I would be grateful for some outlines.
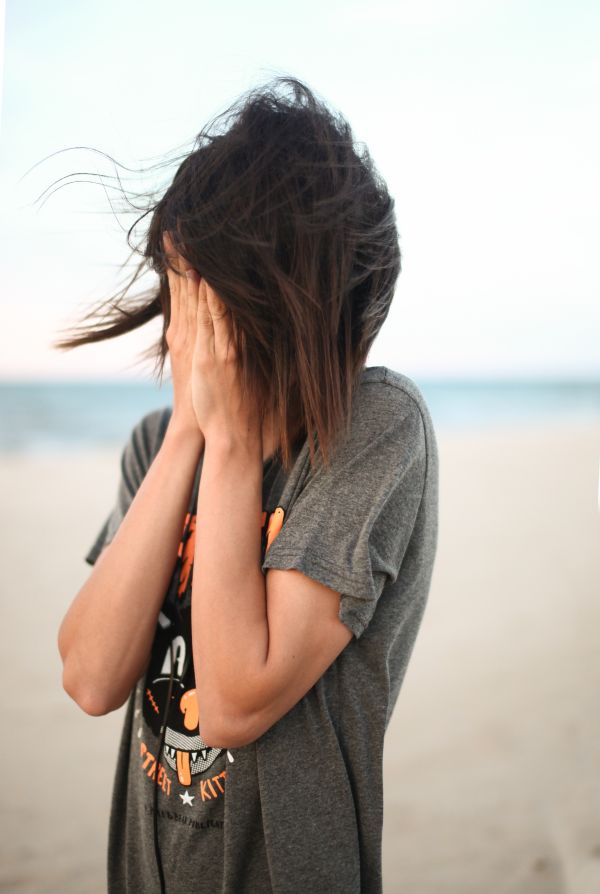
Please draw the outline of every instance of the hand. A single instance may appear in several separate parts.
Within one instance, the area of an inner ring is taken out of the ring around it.
[[[234,343],[231,315],[227,307],[212,287],[194,270],[187,270],[187,298],[188,316],[196,315],[196,336],[192,360],[192,377],[191,382],[192,402],[198,426],[203,432],[208,443],[217,442],[228,447],[235,444],[258,448],[262,457],[262,434],[258,409],[247,400],[242,400],[240,371]]]
[[[198,436],[204,442],[203,434],[198,424],[192,401],[191,372],[197,325],[196,320],[196,308],[187,301],[187,279],[184,271],[189,265],[174,248],[170,236],[166,232],[163,236],[163,244],[170,262],[177,269],[177,274],[167,267],[170,296],[170,317],[166,335],[169,352],[173,386],[173,411],[169,425],[171,431],[183,432],[187,437]]]

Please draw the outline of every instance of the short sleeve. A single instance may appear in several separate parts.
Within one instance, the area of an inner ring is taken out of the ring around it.
[[[120,475],[115,502],[84,558],[88,564],[93,565],[102,551],[112,540],[128,510],[146,474],[157,451],[165,431],[170,413],[170,407],[147,413],[135,426],[134,426],[121,453],[120,464]]]
[[[372,617],[384,586],[397,580],[416,520],[423,494],[427,462],[427,447],[424,424],[419,406],[412,398],[386,385],[387,403],[382,406],[382,397],[370,402],[367,391],[352,422],[350,436],[333,458],[329,469],[318,467],[290,507],[279,532],[266,551],[261,568],[296,569],[341,593],[339,617],[359,639]]]

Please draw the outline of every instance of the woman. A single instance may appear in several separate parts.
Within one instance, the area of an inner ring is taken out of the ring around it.
[[[159,275],[159,287],[145,303],[116,303],[110,323],[58,344],[64,348],[121,334],[162,313],[165,330],[157,350],[161,365],[170,353],[174,404],[149,413],[135,425],[123,452],[117,499],[85,559],[95,567],[65,615],[58,637],[65,690],[86,713],[99,716],[127,704],[112,797],[108,859],[108,891],[353,894],[381,892],[382,774],[383,741],[427,601],[437,542],[438,460],[434,430],[422,394],[411,379],[386,367],[366,367],[366,356],[389,310],[401,264],[393,203],[366,150],[358,152],[349,125],[295,78],[281,78],[247,94],[217,122],[228,126],[204,131],[152,212],[143,260]]]

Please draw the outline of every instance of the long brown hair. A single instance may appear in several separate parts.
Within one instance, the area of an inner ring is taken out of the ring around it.
[[[143,257],[125,288],[83,316],[84,326],[67,330],[68,336],[51,344],[62,350],[118,336],[142,326],[156,316],[163,315],[162,335],[144,355],[155,358],[154,374],[161,380],[168,349],[165,336],[171,310],[162,233],[168,229],[177,252],[214,288],[230,310],[243,390],[276,422],[283,465],[288,471],[293,443],[299,430],[309,434],[311,464],[318,449],[326,466],[339,439],[348,435],[353,397],[372,344],[389,311],[402,264],[393,201],[365,146],[356,144],[349,123],[299,80],[288,75],[251,89],[201,129],[162,196],[137,192],[132,208],[143,211],[126,234],[129,247]],[[127,292],[148,268],[158,275],[158,285],[132,298]],[[139,245],[131,246],[129,239],[136,225],[150,214],[149,225]]]

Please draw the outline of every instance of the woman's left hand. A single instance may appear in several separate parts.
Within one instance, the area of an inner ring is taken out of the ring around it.
[[[196,311],[197,328],[195,346],[192,361],[192,401],[198,424],[205,437],[207,444],[217,442],[228,447],[238,443],[256,445],[259,441],[262,456],[261,428],[257,408],[248,406],[248,402],[242,402],[239,366],[232,336],[231,314],[216,292],[194,269],[186,270],[188,308]]]

